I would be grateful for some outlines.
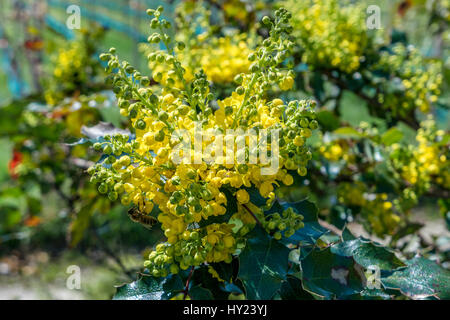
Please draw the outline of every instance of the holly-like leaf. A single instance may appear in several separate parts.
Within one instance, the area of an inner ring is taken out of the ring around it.
[[[286,280],[287,281],[284,281],[281,287],[279,292],[281,299],[286,300],[310,300],[314,299],[314,296],[313,296],[308,292],[304,290],[302,285],[302,281],[296,277],[288,276]]]
[[[260,227],[256,226],[248,240],[245,248],[240,255],[240,267],[238,276],[243,282],[246,292],[247,298],[251,300],[260,299],[271,299],[280,288],[287,275],[288,265],[288,258],[290,250],[285,246],[272,238]]]
[[[231,282],[234,280],[235,272],[234,270],[238,268],[237,263],[238,265],[238,259],[234,259],[233,258],[232,263],[218,262],[220,263],[211,263],[210,265],[218,274],[220,278],[227,282]]]
[[[376,266],[382,270],[391,270],[406,266],[399,258],[397,258],[394,252],[384,247],[369,240],[360,238],[342,242],[331,247],[331,252],[340,256],[351,257],[360,265],[365,268],[372,266]]]
[[[214,299],[213,295],[211,291],[201,286],[195,286],[189,290],[189,296],[194,300],[212,300]]]
[[[303,272],[303,285],[305,289],[324,299],[332,299],[336,298],[341,299],[360,293],[363,289],[362,280],[355,268],[354,260],[344,256],[340,256],[332,253],[329,247],[322,250],[313,250],[305,259],[301,260],[301,264]]]
[[[145,276],[131,283],[117,287],[116,293],[113,298],[115,300],[168,300],[183,290],[183,284],[180,277],[176,275],[170,275],[165,278],[157,278],[150,276]]]
[[[407,262],[408,267],[397,270],[391,272],[381,278],[381,282],[386,288],[399,290],[405,295],[413,299],[424,299],[429,298],[450,299],[450,271],[443,268],[434,262],[421,257],[417,257],[408,261]]]
[[[211,274],[210,266],[203,265],[195,269],[192,278],[190,282],[189,294],[193,300],[208,300],[212,299],[221,300],[227,299],[229,293],[224,289],[226,282],[219,280]],[[227,264],[223,263],[217,263],[216,265],[223,265],[224,268]],[[214,269],[216,272],[218,270]],[[231,264],[228,264],[231,267]]]

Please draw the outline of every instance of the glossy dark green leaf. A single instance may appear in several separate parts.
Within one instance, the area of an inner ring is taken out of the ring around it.
[[[116,293],[113,298],[115,300],[166,300],[171,298],[182,291],[184,287],[180,277],[175,275],[171,275],[165,278],[157,278],[150,276],[145,276],[131,283],[118,287]]]
[[[400,290],[405,295],[413,299],[424,299],[429,298],[450,299],[450,271],[443,268],[434,262],[422,257],[417,257],[407,262],[408,267],[393,271],[386,275],[384,275],[381,279],[382,284],[387,288]]]
[[[192,299],[198,299],[202,300],[207,299],[216,299],[221,300],[226,299],[229,293],[224,289],[226,282],[220,281],[209,272],[209,266],[205,265],[201,265],[203,266],[196,268],[191,279],[190,284],[189,293]],[[209,291],[202,290],[200,289],[206,289]],[[221,264],[215,264],[216,266]],[[226,265],[225,263],[222,264]]]
[[[257,299],[271,299],[281,286],[286,277],[288,268],[288,263],[289,249],[279,242],[270,237],[262,228],[256,226],[248,240],[246,246],[240,255],[240,267],[238,276],[243,282],[246,292],[247,298],[252,300]]]
[[[189,290],[189,296],[194,300],[212,300],[214,299],[213,295],[211,291],[201,286],[195,286]]]
[[[302,285],[302,281],[296,277],[288,276],[286,280],[283,282],[279,292],[280,296],[283,300],[310,300],[314,299],[314,296],[313,296],[308,292],[304,290]]]
[[[383,270],[390,270],[406,266],[394,253],[394,252],[384,247],[369,240],[360,238],[342,242],[331,247],[331,252],[335,254],[347,257],[352,257],[360,265],[365,268],[372,266],[376,266]]]
[[[254,204],[255,206],[262,207],[266,205],[267,201],[267,199],[261,196],[260,192],[259,191],[256,187],[252,186],[252,187],[246,189],[250,197],[250,202]]]
[[[304,259],[301,262],[303,273],[303,285],[305,289],[325,299],[343,299],[359,293],[363,288],[361,276],[357,273],[353,259],[331,253],[330,247],[322,250],[314,250]]]

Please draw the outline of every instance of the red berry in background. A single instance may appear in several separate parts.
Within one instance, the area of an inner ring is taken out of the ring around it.
[[[17,173],[15,172],[15,168],[21,163],[22,163],[23,158],[23,154],[15,150],[13,152],[13,157],[10,161],[8,165],[9,172],[10,176],[14,179],[17,179],[18,177]]]

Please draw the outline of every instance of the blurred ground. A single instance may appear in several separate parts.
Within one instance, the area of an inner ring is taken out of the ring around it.
[[[45,251],[39,251],[22,258],[12,255],[0,258],[0,300],[27,300],[46,299],[69,300],[92,299],[110,299],[116,290],[113,285],[118,285],[131,281],[118,266],[115,262],[99,253],[91,253],[87,255],[77,252],[67,252],[59,257],[51,257]],[[70,265],[79,265],[81,272],[81,289],[68,289],[65,283],[71,274],[66,272]],[[123,255],[119,256],[126,268],[130,270],[138,270],[142,263],[142,256],[137,255]]]

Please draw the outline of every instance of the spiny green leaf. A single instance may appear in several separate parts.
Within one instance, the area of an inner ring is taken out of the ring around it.
[[[189,290],[189,296],[194,300],[212,300],[214,299],[213,295],[211,291],[201,286],[195,286]]]
[[[450,299],[450,271],[444,269],[434,262],[421,257],[417,257],[407,262],[408,267],[390,272],[387,276],[383,276],[381,279],[382,284],[387,288],[400,290],[405,295],[413,299],[437,298],[442,299]]]
[[[279,292],[280,296],[283,300],[311,300],[315,298],[308,292],[304,290],[302,285],[302,281],[296,277],[288,276],[286,280],[283,283],[281,287]]]
[[[257,299],[271,299],[281,286],[286,277],[288,268],[288,263],[289,249],[279,242],[273,239],[260,227],[256,226],[248,240],[245,248],[240,255],[240,268],[238,277],[242,280],[246,291],[247,298],[252,300]]]
[[[403,262],[395,256],[394,252],[378,244],[362,238],[342,242],[331,247],[331,252],[342,256],[353,257],[356,262],[363,267],[367,268],[370,266],[376,266],[383,270],[390,270],[406,266]]]
[[[313,293],[326,299],[331,299],[336,298],[340,299],[348,297],[355,294],[359,294],[363,289],[362,280],[356,270],[353,259],[331,253],[330,247],[322,250],[314,250],[304,259],[301,262],[303,273],[303,285],[305,289]]]
[[[207,299],[216,299],[221,300],[226,299],[229,293],[224,289],[225,283],[213,277],[209,270],[209,266],[204,265],[195,269],[190,283],[191,287],[189,291],[190,296],[195,300],[200,299],[200,300]],[[224,263],[219,263],[221,264],[226,265],[228,265]],[[231,264],[228,264],[230,267],[231,269]],[[206,289],[208,292],[202,289]]]
[[[165,278],[157,278],[150,276],[145,276],[131,283],[118,287],[116,293],[113,298],[115,300],[166,300],[171,298],[183,290],[183,284],[180,277],[176,275],[170,275]]]

